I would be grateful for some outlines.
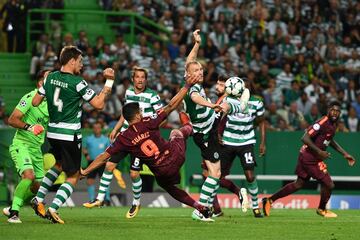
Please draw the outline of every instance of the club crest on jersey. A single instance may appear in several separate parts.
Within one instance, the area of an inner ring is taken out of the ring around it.
[[[20,106],[25,107],[27,103],[25,102],[27,101],[23,100],[20,102]]]
[[[215,159],[219,159],[219,153],[218,152],[214,152],[214,157]]]

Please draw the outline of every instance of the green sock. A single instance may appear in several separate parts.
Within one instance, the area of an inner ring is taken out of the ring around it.
[[[29,179],[22,179],[17,186],[15,190],[14,195],[13,201],[11,209],[17,211],[19,211],[21,207],[22,207],[24,202],[25,196],[28,190],[30,190],[30,186],[32,183],[33,182]]]
[[[133,205],[140,205],[141,192],[142,188],[142,181],[141,177],[139,177],[133,180],[132,181],[133,200],[132,206]]]
[[[208,206],[211,207],[211,198],[216,189],[218,184],[219,184],[219,179],[209,176],[208,176],[203,184],[201,189],[199,203],[204,206]]]
[[[73,192],[74,188],[72,184],[68,182],[66,182],[62,184],[56,193],[56,195],[52,203],[49,208],[54,211],[56,211],[63,205]]]
[[[247,182],[249,192],[251,196],[252,204],[252,208],[254,209],[259,208],[258,203],[258,187],[257,182],[255,179],[254,181],[250,183],[251,182]]]

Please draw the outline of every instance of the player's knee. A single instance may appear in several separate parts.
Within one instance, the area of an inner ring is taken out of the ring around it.
[[[22,173],[22,178],[24,179],[28,179],[32,181],[36,180],[35,179],[35,175],[33,171],[34,170],[28,169],[26,170]]]
[[[335,187],[335,185],[333,181],[331,181],[327,183],[326,186],[329,190],[333,190]]]
[[[130,171],[130,175],[131,179],[136,179],[140,177],[140,175],[138,171]]]
[[[116,165],[116,164],[111,162],[107,162],[105,166],[105,170],[109,172],[111,172],[115,169]]]

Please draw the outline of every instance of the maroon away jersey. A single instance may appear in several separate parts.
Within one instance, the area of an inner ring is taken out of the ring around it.
[[[307,132],[310,136],[315,145],[322,150],[325,151],[326,149],[329,145],[335,134],[337,125],[336,124],[336,123],[331,122],[329,118],[326,116],[324,116],[307,129]],[[308,146],[304,144],[300,149],[300,153],[304,155],[303,161],[306,162],[310,163],[314,163],[322,161]]]
[[[149,118],[143,118],[142,121],[132,125],[130,125],[128,129],[120,133],[113,144],[109,146],[106,150],[110,155],[114,155],[114,154],[119,152],[128,153],[135,157],[140,158],[142,162],[146,164],[152,170],[157,167],[161,167],[168,164],[165,160],[167,155],[170,153],[170,143],[162,138],[160,134],[159,125],[166,119],[167,115],[164,111],[160,110],[156,119]]]

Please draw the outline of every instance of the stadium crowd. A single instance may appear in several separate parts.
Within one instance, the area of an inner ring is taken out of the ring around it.
[[[84,60],[83,77],[94,90],[101,90],[105,81],[101,73],[104,68],[111,67],[116,70],[116,84],[104,111],[98,112],[88,105],[84,106],[83,122],[85,127],[100,120],[105,127],[112,128],[120,115],[126,89],[131,85],[131,70],[135,65],[148,69],[148,86],[158,92],[165,104],[178,91],[183,80],[185,61],[192,45],[192,31],[200,28],[203,41],[198,56],[206,70],[204,86],[210,98],[215,102],[216,96],[214,87],[218,76],[238,76],[246,80],[251,89],[251,93],[262,96],[266,107],[267,129],[277,131],[303,130],[313,121],[326,113],[327,105],[331,100],[338,99],[342,104],[342,118],[337,131],[351,132],[360,131],[360,35],[359,31],[360,15],[360,2],[351,0],[281,0],[259,0],[255,1],[237,0],[196,0],[161,1],[141,0],[134,1],[126,0],[103,0],[98,2],[106,10],[120,11],[125,10],[134,11],[166,27],[171,33],[167,42],[161,42],[139,32],[136,43],[130,47],[126,42],[120,28],[115,42],[105,42],[104,37],[99,35],[94,46],[88,42],[86,30],[80,31],[77,36],[65,32],[61,44],[53,44],[53,39],[46,34],[42,34],[34,46],[30,74],[35,74],[37,70],[51,70],[60,68],[57,56],[62,46],[75,45],[84,52]],[[177,125],[176,117],[169,122]]]

